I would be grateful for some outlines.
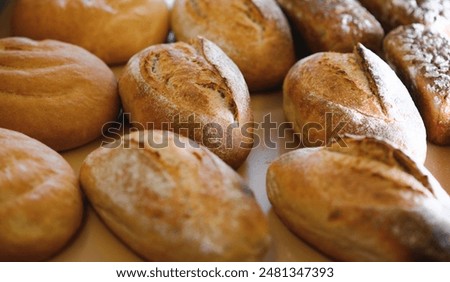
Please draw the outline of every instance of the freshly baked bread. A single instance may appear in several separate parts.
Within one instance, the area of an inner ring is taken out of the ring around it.
[[[279,86],[290,67],[295,63],[295,58],[293,42],[288,22],[275,0],[197,0],[193,1],[183,0],[176,0],[171,15],[172,28],[177,40],[185,41],[202,36],[216,43],[237,65],[242,72],[251,91],[267,90]]]
[[[424,163],[426,156],[426,131],[420,115],[407,90],[391,68],[375,54],[358,43],[353,54],[327,53],[317,53],[298,62],[290,71],[285,80],[283,105],[286,118],[293,123],[295,132],[300,133],[304,146],[321,146],[325,145],[334,139],[339,139],[338,135],[347,133],[359,135],[378,136],[391,141],[402,149],[419,162]]]
[[[90,51],[109,64],[125,63],[130,57],[139,51],[151,45],[164,42],[168,34],[170,17],[168,8],[164,0],[92,0],[88,1],[82,0],[16,0],[12,20],[12,31],[14,35],[32,38],[37,40],[54,39],[78,45]]]
[[[71,167],[60,155],[43,144],[20,133],[0,128],[0,261],[40,261],[48,258],[62,249],[74,234],[80,225],[82,217],[83,209],[81,194],[78,185],[78,181]]]
[[[345,52],[351,52],[357,43],[361,43],[376,52],[380,52],[384,35],[383,29],[378,21],[356,0],[277,0],[299,32],[311,51],[316,52],[326,51]]]
[[[140,128],[153,129],[163,129],[172,130],[179,134],[185,135],[209,148],[227,163],[235,168],[239,167],[246,159],[253,145],[252,120],[249,93],[243,77],[236,65],[214,43],[202,38],[197,38],[189,44],[181,42],[177,43],[152,46],[135,55],[128,63],[119,81],[119,89],[125,113],[129,113],[133,123],[140,124]]]
[[[101,135],[103,125],[107,122],[116,119],[119,109],[119,97],[117,93],[117,81],[111,70],[98,58],[81,48],[73,45],[52,40],[38,41],[22,38],[5,38],[0,40],[0,127],[19,131],[44,143],[54,149],[60,151],[80,146],[95,139]]]
[[[408,25],[414,23],[421,23],[427,25],[432,25],[438,22],[442,22],[450,28],[450,1],[446,0],[404,0],[400,1],[396,0],[359,0],[359,2],[369,10],[382,24],[386,31],[390,31],[395,28],[401,25]]]
[[[117,142],[98,149],[89,155],[81,167],[80,180],[83,188],[93,206],[108,227],[132,249],[147,260],[156,261],[250,261],[260,259],[267,249],[269,241],[268,222],[249,189],[238,174],[208,150],[187,138],[168,131],[136,131]]]
[[[441,145],[450,145],[450,43],[449,39],[440,33],[432,30],[420,24],[415,24],[408,26],[402,26],[389,33],[384,42],[385,57],[397,72],[409,89],[418,107],[424,121],[427,131],[428,139],[432,142]]]
[[[336,142],[330,147],[300,149],[286,154],[271,164],[267,174],[267,193],[274,210],[289,229],[306,241],[334,259],[348,261],[450,261],[450,198],[431,174],[421,165],[414,162],[399,149],[383,141],[371,138],[346,138],[347,147],[342,147]]]

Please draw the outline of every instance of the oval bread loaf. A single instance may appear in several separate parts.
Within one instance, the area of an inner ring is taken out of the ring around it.
[[[69,164],[57,153],[38,141],[15,131],[0,128],[0,261],[39,261],[47,259],[54,255],[66,245],[80,226],[83,212],[83,205],[80,190],[78,186],[78,180]]]
[[[128,63],[119,81],[119,89],[125,113],[129,113],[131,120],[136,127],[150,129],[167,129],[186,136],[207,147],[234,168],[239,167],[246,159],[253,145],[252,123],[253,119],[250,107],[250,98],[247,86],[241,73],[235,64],[212,42],[202,38],[197,38],[189,44],[182,42],[152,46],[135,55]]]
[[[117,81],[111,70],[99,59],[82,48],[69,44],[51,40],[37,41],[24,38],[13,37],[0,39],[0,127],[6,128],[21,132],[44,143],[53,149],[59,151],[70,149],[83,145],[99,137],[102,133],[102,129],[105,123],[116,119],[119,111],[119,97],[117,91]]]
[[[443,24],[447,26],[449,33],[450,31],[450,1],[446,0],[422,0],[418,1],[406,0],[359,0],[382,24],[386,31],[388,32],[397,27],[403,25],[409,25],[415,23],[421,23],[426,25]]]
[[[334,259],[348,261],[450,261],[450,198],[429,172],[421,165],[414,162],[400,150],[383,141],[371,138],[346,138],[347,148],[335,143],[330,147],[300,149],[284,155],[270,165],[267,175],[267,193],[275,211],[282,221],[297,235]]]
[[[172,28],[177,40],[186,42],[199,36],[204,37],[218,45],[237,65],[243,74],[250,90],[255,91],[267,90],[279,86],[289,69],[295,62],[295,58],[293,42],[288,22],[283,13],[274,0],[175,0],[171,16]]]
[[[383,29],[378,21],[356,0],[277,0],[292,22],[311,51],[316,52],[328,51],[343,52],[352,52],[354,47],[357,43],[361,43],[368,48],[379,53],[381,52],[382,42],[384,35]]]
[[[80,173],[80,181],[85,192],[95,209],[103,220],[128,246],[147,260],[156,261],[250,261],[260,259],[267,249],[269,240],[267,220],[250,191],[243,182],[240,176],[210,151],[186,138],[168,131],[137,131],[126,136],[120,141],[107,147],[100,148],[89,155],[83,164]]]
[[[308,147],[325,145],[334,139],[339,139],[339,135],[346,134],[377,136],[391,141],[401,148],[420,163],[425,161],[427,148],[425,127],[418,111],[407,89],[393,71],[385,62],[372,52],[359,44],[353,54],[327,53],[317,53],[298,62],[290,71],[285,80],[283,89],[284,97],[283,106],[287,120],[293,123],[295,132],[301,135],[303,144]]]
[[[164,0],[75,0],[16,0],[13,12],[12,23],[12,31],[14,35],[27,37],[38,40],[53,39],[78,45],[88,50],[109,64],[125,63],[131,56],[150,45],[162,43],[166,40],[169,29],[169,10]]]
[[[432,142],[439,145],[450,145],[450,40],[442,34],[420,24],[416,24],[408,26],[402,26],[389,33],[384,42],[384,49],[387,61],[392,65],[409,89],[416,104],[423,118],[427,131],[428,139]]]

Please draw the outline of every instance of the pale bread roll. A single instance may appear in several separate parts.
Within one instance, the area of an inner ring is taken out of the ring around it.
[[[80,226],[83,212],[83,205],[80,190],[78,186],[78,180],[69,164],[58,154],[43,144],[18,132],[0,128],[0,261],[39,261],[47,259],[54,255],[66,245]]]
[[[49,39],[59,40],[81,46],[93,53],[109,64],[125,63],[130,57],[139,51],[151,45],[165,42],[169,29],[169,10],[164,0],[75,0],[17,0],[14,7],[12,21],[12,31],[14,35],[27,37],[38,40]]]
[[[39,140],[57,151],[67,150],[86,144],[102,135],[102,129],[105,124],[116,119],[119,111],[119,97],[117,91],[117,82],[113,73],[102,61],[82,48],[69,44],[51,40],[37,41],[24,38],[13,37],[0,39],[0,127],[18,131]]]

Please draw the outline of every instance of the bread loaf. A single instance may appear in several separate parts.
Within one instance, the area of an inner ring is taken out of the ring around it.
[[[430,173],[421,165],[414,162],[399,149],[383,141],[372,138],[359,138],[344,138],[347,147],[342,147],[337,142],[328,147],[299,149],[284,155],[270,165],[267,175],[267,193],[275,211],[288,228],[300,237],[334,259],[348,261],[450,261],[450,198]]]
[[[422,0],[418,1],[406,0],[399,1],[397,0],[359,0],[382,24],[386,31],[390,31],[395,28],[401,25],[408,25],[414,23],[421,23],[427,25],[431,25],[438,23],[446,25],[450,33],[450,1],[446,0]]]
[[[80,226],[83,210],[81,195],[78,185],[78,181],[71,167],[60,155],[43,144],[18,132],[0,128],[0,261],[38,261],[46,259],[54,255],[64,247]]]
[[[381,52],[382,42],[384,35],[383,29],[378,21],[356,0],[304,0],[300,1],[294,0],[277,0],[280,5],[289,17],[311,51],[316,52],[328,51],[343,52],[352,52],[354,47],[357,43],[361,43],[376,52]]]
[[[246,159],[253,145],[253,135],[251,130],[252,118],[249,93],[243,77],[236,65],[214,43],[202,38],[197,38],[189,44],[181,42],[177,43],[152,46],[140,52],[129,61],[119,82],[120,94],[125,112],[130,114],[131,121],[143,128],[150,129],[166,129],[187,136],[209,148],[227,163],[235,168],[239,167]]]
[[[201,36],[216,43],[237,65],[243,74],[250,90],[255,91],[267,90],[279,86],[290,67],[295,63],[295,56],[292,38],[288,22],[275,0],[198,0],[194,1],[176,0],[171,15],[172,28],[178,41],[186,41]]]
[[[54,149],[60,151],[77,147],[85,144],[99,137],[102,133],[102,128],[105,123],[116,119],[119,111],[119,97],[117,91],[117,81],[111,70],[99,59],[82,48],[69,44],[51,40],[37,41],[24,38],[13,37],[0,39],[0,127],[18,131],[39,140]]]
[[[414,24],[409,26],[402,26],[389,33],[384,42],[384,47],[386,59],[392,65],[409,89],[418,107],[426,126],[428,138],[431,142],[441,145],[450,145],[450,51],[450,40],[439,32],[436,32],[420,24]]]
[[[156,261],[250,261],[260,259],[267,249],[269,240],[267,219],[257,204],[252,194],[238,174],[207,149],[186,138],[167,131],[137,131],[126,136],[120,141],[107,147],[100,148],[89,155],[81,167],[80,180],[83,188],[90,201],[103,220],[128,246],[147,260]]]
[[[165,42],[169,29],[169,10],[164,0],[92,0],[88,1],[82,0],[17,0],[14,7],[12,21],[12,31],[14,35],[27,37],[38,40],[49,39],[54,39],[78,45],[90,51],[109,64],[125,63],[130,57],[139,51],[151,45]]]
[[[285,80],[283,106],[287,120],[293,123],[295,132],[301,135],[304,146],[322,146],[346,133],[360,135],[378,136],[389,140],[401,148],[416,160],[423,163],[425,159],[427,146],[425,127],[418,111],[404,85],[388,65],[370,50],[359,44],[353,54],[327,53],[317,53],[298,62],[290,71]]]

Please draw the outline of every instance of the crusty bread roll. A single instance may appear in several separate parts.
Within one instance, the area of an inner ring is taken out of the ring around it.
[[[130,57],[139,51],[151,45],[165,42],[169,29],[169,10],[164,0],[92,0],[88,1],[82,0],[16,0],[13,12],[12,23],[12,31],[14,35],[32,38],[37,40],[54,39],[78,45],[90,51],[109,64],[125,63]]]
[[[237,65],[242,72],[251,91],[267,90],[280,85],[289,68],[295,63],[295,57],[292,37],[287,20],[274,0],[198,0],[194,1],[176,0],[171,15],[172,28],[177,39],[181,41],[187,41],[198,36],[202,36],[216,43]]]
[[[232,167],[237,168],[245,161],[253,145],[252,118],[249,93],[243,77],[236,65],[214,43],[202,38],[197,38],[189,44],[181,42],[177,43],[157,45],[150,47],[135,55],[128,63],[119,81],[119,89],[125,113],[129,113],[132,122],[139,124],[141,128],[152,129],[167,129],[186,136],[202,144],[210,149]]]
[[[77,178],[68,163],[58,154],[43,144],[20,133],[0,128],[0,261],[38,261],[46,259],[58,252],[64,247],[77,230],[81,222],[83,210],[82,200]]]
[[[361,43],[375,52],[381,52],[382,42],[384,35],[383,29],[378,21],[356,0],[304,0],[300,1],[296,0],[277,0],[280,5],[294,24],[311,51],[316,52],[326,51],[345,52],[351,52],[357,43]]]
[[[409,89],[418,107],[426,126],[428,138],[431,142],[441,145],[450,145],[450,40],[439,32],[436,32],[420,24],[415,24],[408,26],[402,26],[389,33],[384,42],[384,48],[386,59],[392,65]]]
[[[405,87],[390,67],[374,53],[359,44],[353,54],[327,53],[317,53],[298,62],[290,71],[285,80],[283,106],[287,120],[293,123],[295,132],[300,133],[304,146],[323,146],[344,133],[360,135],[378,136],[391,141],[404,150],[417,161],[423,163],[426,157],[426,133],[424,125],[419,113]]]
[[[450,1],[446,0],[422,0],[418,1],[406,0],[359,0],[382,24],[386,31],[390,31],[395,28],[401,25],[408,25],[414,23],[421,23],[427,25],[432,25],[437,22],[445,24],[450,28]]]
[[[383,141],[371,138],[349,138],[344,140],[348,147],[341,147],[337,142],[330,147],[300,149],[286,154],[271,164],[267,174],[267,192],[274,209],[282,221],[296,234],[329,256],[337,260],[354,261],[450,261],[450,198],[431,174],[421,165],[414,162],[399,149]]]
[[[117,93],[117,81],[111,70],[98,58],[81,48],[73,45],[52,40],[38,41],[22,38],[5,38],[0,40],[0,127],[16,130],[37,139],[54,149],[60,151],[80,146],[97,138],[102,134],[102,128],[105,123],[116,119],[119,109],[119,97]]]
[[[260,259],[267,249],[269,241],[268,222],[249,189],[244,183],[240,176],[210,151],[185,137],[166,131],[137,131],[106,147],[100,148],[89,155],[81,167],[80,180],[83,188],[90,201],[103,220],[128,246],[147,260],[156,261],[250,261]]]

